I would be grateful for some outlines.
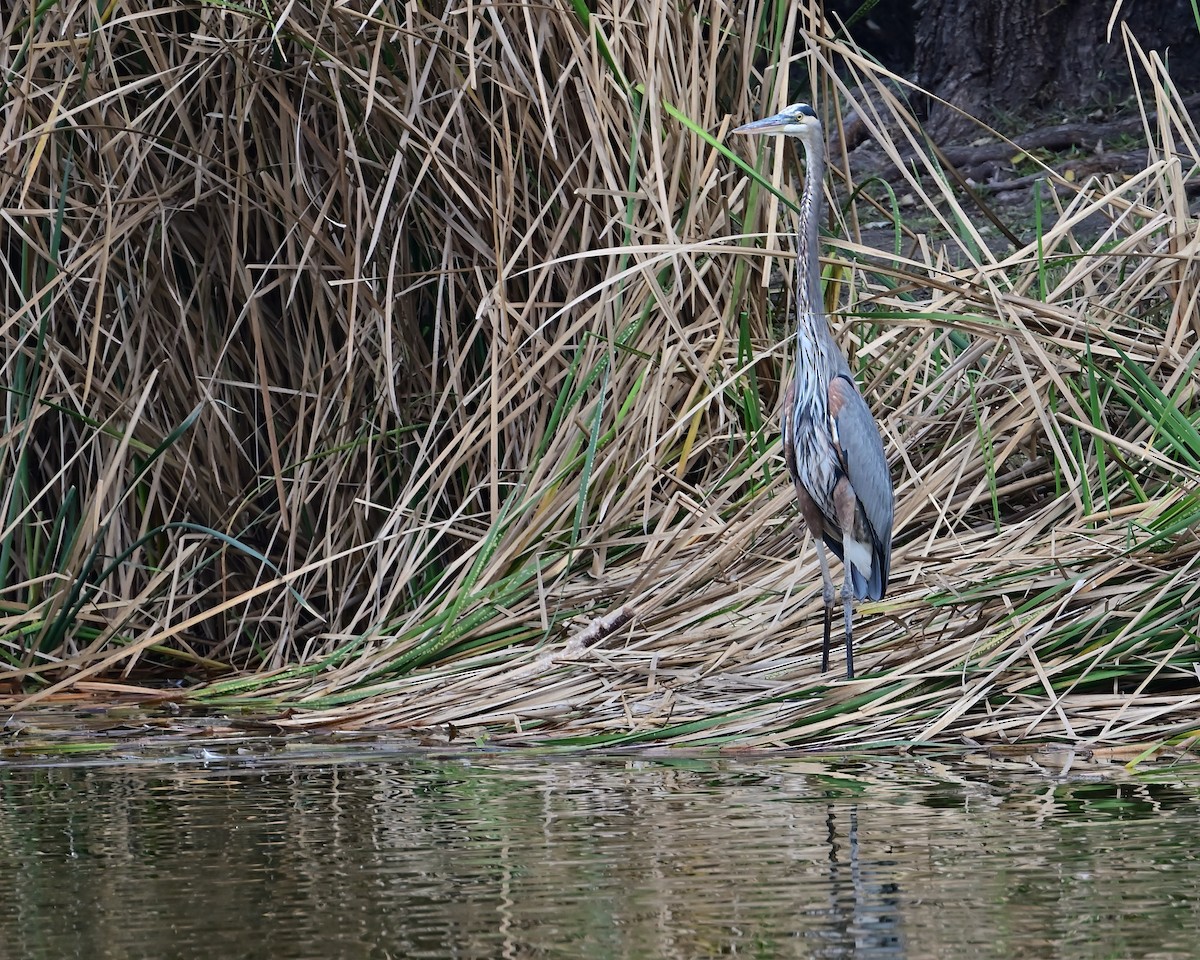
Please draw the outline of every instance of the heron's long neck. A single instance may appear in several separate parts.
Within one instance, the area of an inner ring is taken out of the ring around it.
[[[821,218],[823,198],[824,146],[819,136],[805,139],[807,167],[798,220],[796,306],[797,334],[797,379],[811,378],[814,384],[821,382],[823,391],[827,386],[829,376],[850,374],[849,367],[830,330],[825,314],[821,283],[819,226]]]
[[[824,147],[819,138],[805,139],[806,165],[805,179],[798,219],[797,256],[797,316],[802,328],[806,325],[826,334],[828,330],[824,317],[819,258],[819,226],[822,214],[823,197]]]

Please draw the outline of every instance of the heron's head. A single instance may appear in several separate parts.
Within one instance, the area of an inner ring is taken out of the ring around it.
[[[736,127],[732,132],[750,135],[787,135],[799,137],[805,140],[819,140],[821,126],[812,107],[806,103],[800,102],[789,105],[777,114]]]

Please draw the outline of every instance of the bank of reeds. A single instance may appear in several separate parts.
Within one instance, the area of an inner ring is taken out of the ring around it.
[[[912,113],[905,88],[793,4],[595,4],[290,4],[278,9],[195,3],[140,9],[69,2],[11,5],[3,26],[3,512],[0,545],[3,676],[27,703],[69,689],[113,692],[186,675],[191,700],[289,708],[289,727],[406,725],[517,742],[846,746],[935,740],[1056,738],[1102,745],[1189,744],[1200,721],[1197,595],[1200,456],[1196,388],[1200,239],[1186,196],[1200,163],[1200,139],[1160,60],[1124,38],[1140,80],[1149,148],[1144,171],[1125,181],[1043,182],[1031,216],[998,231],[937,162]],[[782,383],[789,376],[787,294],[794,153],[723,140],[730,126],[788,102],[789,93],[814,100],[834,138],[853,109],[896,171],[894,182],[858,181],[835,149],[826,266],[836,328],[882,425],[898,495],[892,588],[884,601],[859,608],[857,681],[819,675],[821,604],[814,551],[797,519],[776,436]]]

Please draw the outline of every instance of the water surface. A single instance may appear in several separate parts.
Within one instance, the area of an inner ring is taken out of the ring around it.
[[[1195,957],[1200,943],[1200,875],[1195,860],[1200,772],[1164,766],[1134,777],[1111,765],[1077,764],[1064,774],[1024,761],[847,760],[557,756],[483,752],[438,756],[372,743],[348,747],[216,746],[154,757],[118,756],[80,762],[31,757],[0,763],[0,943],[11,957],[430,958],[694,958],[723,956],[842,958]]]

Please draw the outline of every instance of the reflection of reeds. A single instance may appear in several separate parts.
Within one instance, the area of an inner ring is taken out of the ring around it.
[[[1193,908],[1200,885],[1188,853],[1194,832],[1194,768],[1148,769],[1135,779],[1113,764],[1082,764],[1068,777],[1028,763],[977,763],[827,764],[816,758],[763,760],[560,758],[502,755],[427,758],[322,743],[315,751],[243,752],[200,765],[175,754],[134,765],[5,765],[0,824],[5,878],[29,900],[6,918],[8,956],[91,956],[100,942],[115,956],[316,956],[661,958],[740,957],[1041,957],[1069,938],[1073,955],[1188,957],[1200,926]],[[154,903],[153,918],[129,917],[131,904]]]
[[[1197,236],[1184,188],[1200,160],[1200,139],[1156,60],[1130,54],[1149,73],[1146,170],[1125,182],[1059,183],[1017,249],[984,230],[931,158],[892,79],[841,43],[787,21],[790,4],[730,21],[721,5],[645,2],[635,20],[602,4],[588,20],[565,6],[371,7],[289,5],[282,21],[213,6],[93,20],[85,4],[18,5],[6,27],[29,43],[6,48],[6,133],[0,189],[5,215],[5,495],[0,546],[8,678],[65,683],[147,667],[250,671],[199,695],[303,702],[317,711],[296,722],[491,725],[492,735],[849,744],[954,737],[1060,737],[1131,743],[1185,735],[1196,722],[1198,433],[1196,428]],[[898,503],[892,592],[860,616],[862,682],[829,688],[818,674],[819,576],[796,520],[776,441],[780,381],[788,376],[786,299],[764,291],[771,255],[789,251],[786,214],[767,189],[792,175],[788,150],[753,177],[720,142],[728,123],[783,104],[777,63],[795,64],[831,126],[852,106],[903,177],[895,203],[836,156],[828,266],[838,323],[893,457]],[[613,633],[570,645],[569,636],[625,605],[634,619]],[[896,247],[882,253],[863,242],[862,224],[882,218],[899,223]]]

